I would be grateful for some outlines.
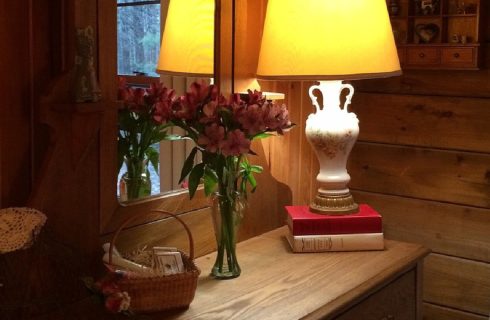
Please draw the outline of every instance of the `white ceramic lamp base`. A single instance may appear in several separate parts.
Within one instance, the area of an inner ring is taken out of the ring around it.
[[[346,214],[358,212],[358,206],[355,202],[347,186],[351,178],[346,169],[347,159],[358,136],[359,131],[358,120],[355,114],[346,110],[354,93],[353,87],[340,81],[320,81],[319,85],[313,85],[309,90],[310,97],[317,113],[310,114],[306,122],[306,135],[307,139],[314,149],[320,164],[320,171],[316,178],[320,185],[317,195],[309,207],[313,212],[325,214]],[[340,106],[340,95],[343,89],[348,89],[349,93],[342,109]],[[320,108],[313,90],[319,90],[323,96],[323,108]]]

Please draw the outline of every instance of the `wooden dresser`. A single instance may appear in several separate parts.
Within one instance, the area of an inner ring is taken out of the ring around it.
[[[202,270],[195,298],[188,310],[171,315],[168,319],[285,319],[317,319],[398,320],[421,319],[421,290],[422,260],[430,251],[419,245],[386,240],[386,247],[385,251],[293,254],[284,236],[288,232],[286,226],[238,244],[237,252],[242,271],[241,277],[231,280],[214,280],[208,274],[214,262],[215,253],[197,259],[196,263]],[[161,315],[153,318],[162,319]]]
[[[197,319],[204,320],[269,320],[321,319],[356,320],[405,320],[422,319],[421,310],[422,261],[430,251],[420,245],[393,241],[385,241],[386,247],[384,251],[293,254],[284,236],[288,231],[286,226],[242,242],[238,246],[238,256],[242,271],[241,277],[230,280],[216,280],[208,276],[215,259],[215,252],[195,260],[201,272],[195,297],[188,310],[149,314],[138,316],[135,319],[167,320]],[[35,320],[69,319],[76,315],[76,319],[96,320],[105,319],[111,320],[128,319],[124,315],[106,313],[102,304],[90,297]]]

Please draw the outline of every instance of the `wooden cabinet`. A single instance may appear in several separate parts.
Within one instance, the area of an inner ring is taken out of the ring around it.
[[[480,53],[481,30],[485,1],[474,0],[387,0],[388,9],[401,64],[403,69],[459,69],[474,70],[479,68]]]
[[[354,319],[373,320],[408,320],[417,319],[416,314],[416,272],[411,270],[373,294],[340,316],[334,319],[339,320],[350,320]]]
[[[421,319],[421,284],[422,262],[428,250],[419,245],[386,240],[386,249],[381,251],[310,253],[293,255],[284,236],[289,232],[286,226],[238,244],[237,252],[242,271],[241,277],[228,281],[213,280],[208,273],[214,262],[216,252],[196,259],[196,264],[202,270],[195,297],[188,310],[172,315],[169,319],[291,319],[386,320],[390,319],[405,320]],[[153,315],[151,319],[161,319],[163,315]]]

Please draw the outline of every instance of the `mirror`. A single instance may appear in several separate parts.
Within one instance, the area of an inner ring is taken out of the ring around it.
[[[148,211],[156,209],[166,210],[179,215],[208,208],[209,202],[202,189],[198,189],[193,199],[189,202],[189,194],[186,189],[174,190],[134,201],[120,202],[117,196],[118,160],[117,136],[118,132],[118,115],[120,104],[116,103],[117,99],[117,58],[117,0],[98,1],[99,49],[99,61],[102,71],[99,76],[107,107],[102,118],[100,137],[100,163],[98,168],[100,179],[99,188],[100,234],[111,234],[126,218]],[[232,46],[233,0],[214,0],[215,10],[213,39],[214,43],[214,83],[223,95],[230,95],[232,86]],[[142,218],[134,221],[129,227],[142,224],[154,220]],[[174,175],[180,175],[181,166],[175,170],[169,166],[160,165],[160,169],[165,168],[172,171]],[[162,0],[163,8],[168,4],[169,0]],[[169,75],[172,79],[179,81],[176,75]],[[164,8],[161,15],[167,15]],[[165,82],[165,76],[161,77]],[[183,88],[188,86],[184,83]],[[175,0],[179,2],[184,0]]]
[[[154,102],[161,97],[160,93],[147,88],[150,84],[159,81],[167,88],[174,90],[174,98],[183,95],[194,81],[211,83],[214,76],[214,32],[215,0],[162,0],[152,1],[118,0],[117,6],[118,28],[118,73],[125,76],[127,88],[122,91],[122,97],[126,102],[118,113],[118,163],[117,192],[120,202],[125,203],[137,200],[152,198],[181,189],[186,185],[180,182],[181,169],[186,158],[194,146],[191,140],[169,141],[170,137],[182,134],[177,128],[173,128],[169,122],[155,114]],[[146,98],[137,100],[143,93]],[[155,70],[161,75],[155,78]],[[127,76],[135,72],[137,76]],[[171,101],[165,97],[165,101]]]

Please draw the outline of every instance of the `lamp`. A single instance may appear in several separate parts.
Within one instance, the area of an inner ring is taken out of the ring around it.
[[[349,80],[387,77],[401,74],[400,67],[385,0],[304,0],[300,1],[288,0],[268,0],[257,73],[258,79],[271,80],[319,80],[319,84],[310,87],[309,94],[316,111],[308,116],[305,130],[308,141],[314,149],[320,164],[320,171],[316,178],[320,186],[317,194],[310,206],[311,211],[318,213],[333,214],[345,214],[357,212],[358,208],[347,186],[350,177],[346,169],[347,158],[357,138],[359,130],[357,116],[347,110],[355,89],[349,84],[344,84],[342,80]],[[319,90],[323,97],[323,107],[319,106],[314,90]],[[349,90],[342,107],[340,105],[340,96],[344,89]]]
[[[161,74],[201,77],[213,77],[214,71],[214,20],[215,0],[171,0],[168,9],[157,68],[157,72]]]

